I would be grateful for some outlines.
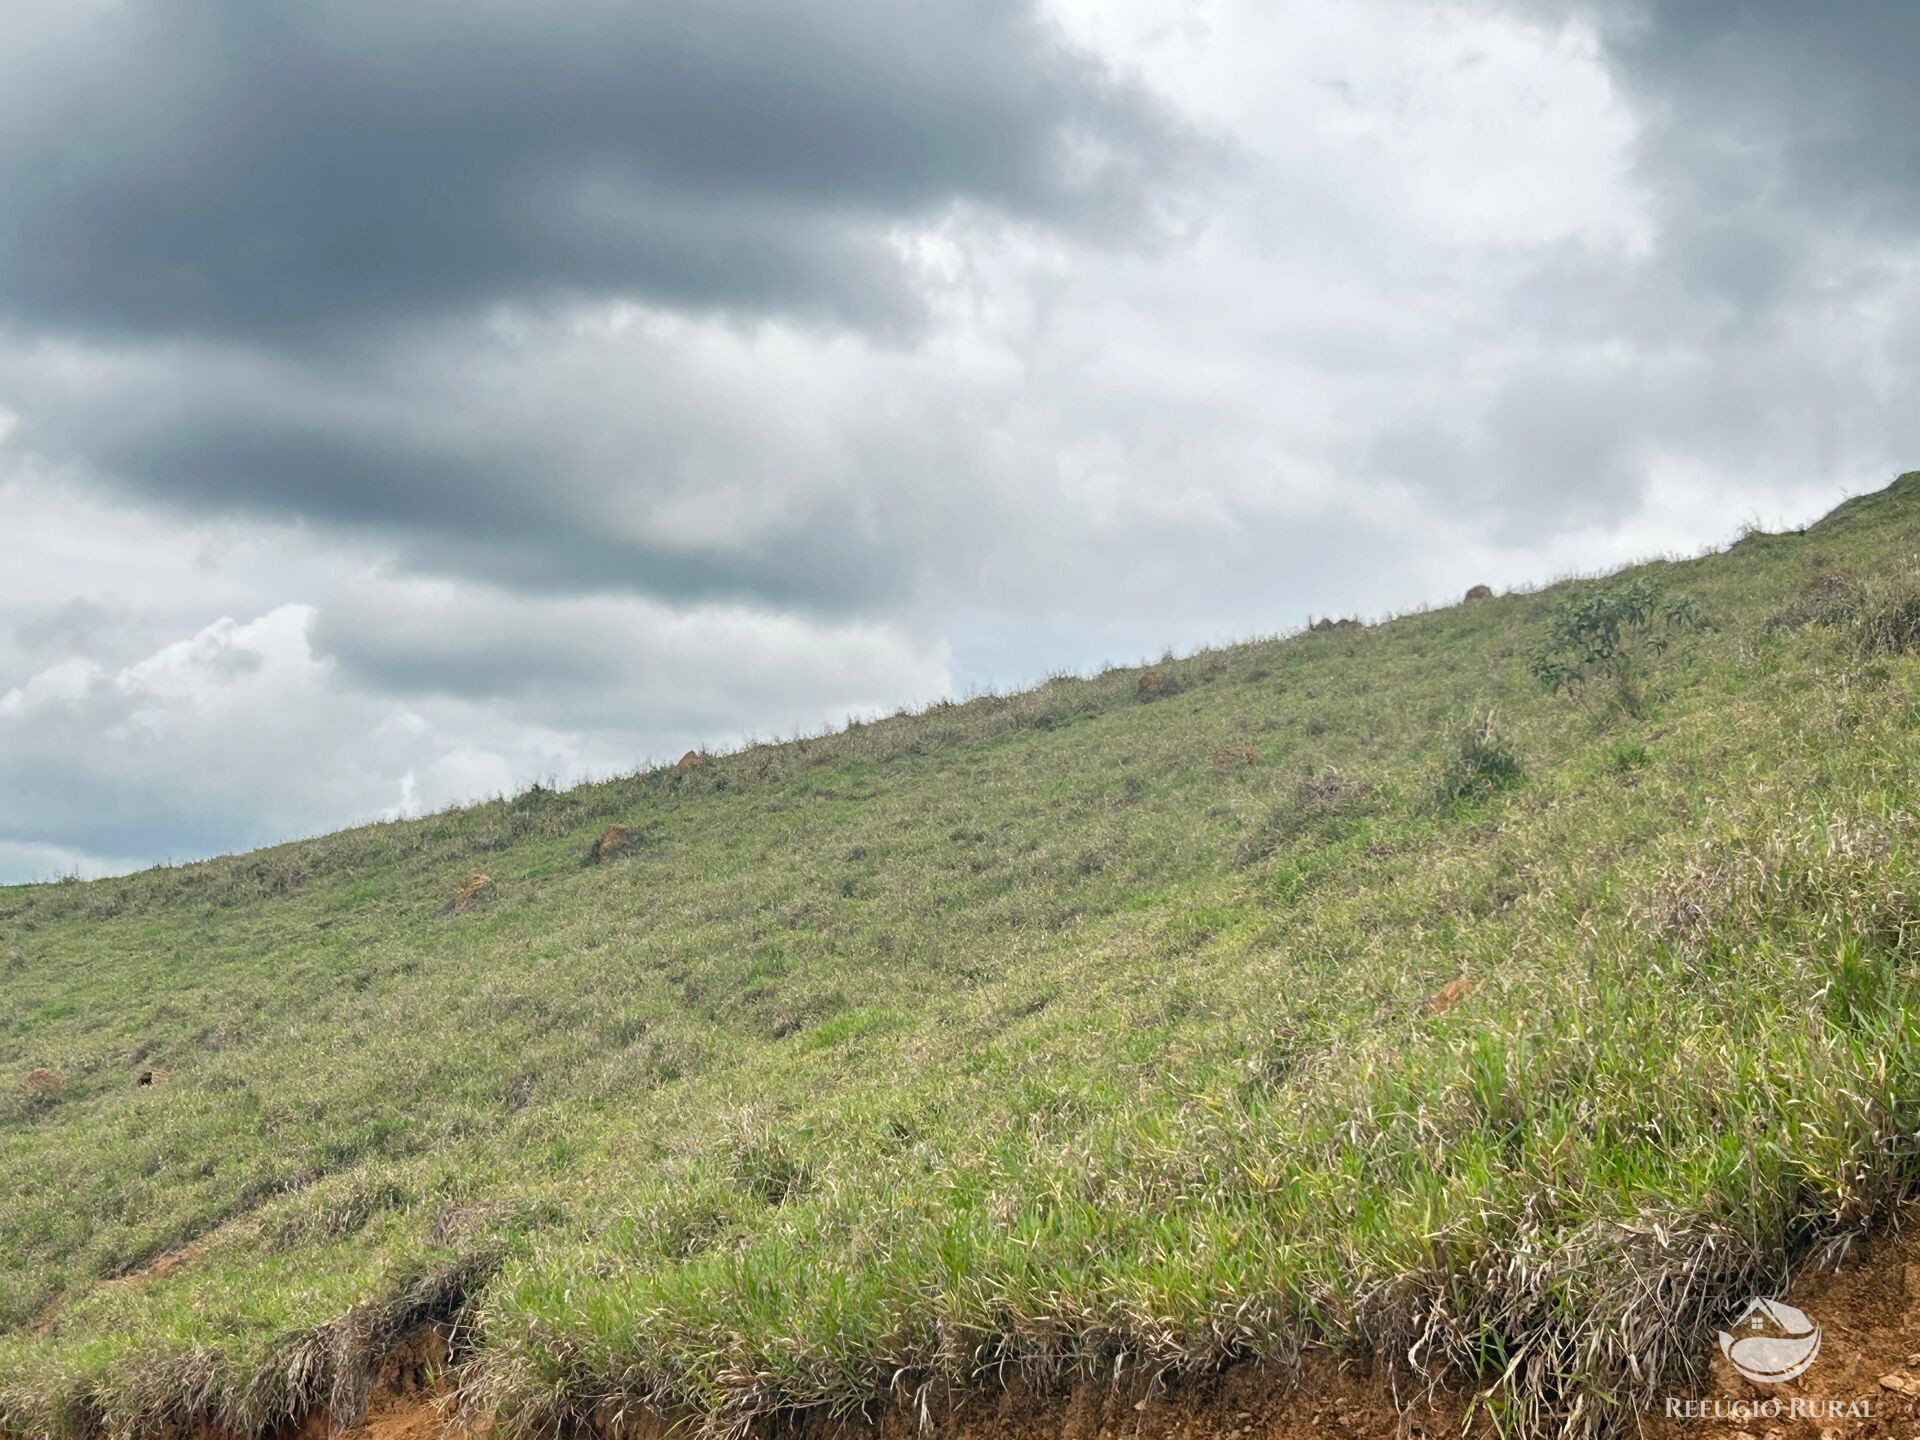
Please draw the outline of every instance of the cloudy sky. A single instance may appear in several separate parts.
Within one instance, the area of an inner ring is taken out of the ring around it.
[[[0,36],[0,882],[185,859],[721,744],[1303,622],[1311,612],[1371,614],[1728,539],[1741,523],[1795,523],[1920,462],[1920,8],[1708,0],[1629,5],[1301,0],[736,0],[653,6],[602,0],[7,0]]]

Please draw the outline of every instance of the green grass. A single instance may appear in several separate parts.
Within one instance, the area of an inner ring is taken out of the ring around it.
[[[1386,1354],[1478,1391],[1499,1424],[1616,1430],[1703,1350],[1710,1322],[1821,1238],[1873,1221],[1919,1176],[1920,661],[1910,652],[1920,475],[1808,529],[1632,572],[1693,596],[1710,622],[1650,666],[1636,719],[1568,704],[1527,673],[1563,588],[1163,661],[1157,695],[1123,669],[721,757],[685,777],[657,771],[112,881],[0,889],[0,1428],[23,1435],[129,1434],[202,1419],[256,1433],[319,1406],[352,1419],[384,1349],[421,1321],[460,1315],[459,1389],[514,1437],[663,1405],[726,1427],[797,1407],[857,1408],[889,1390],[1126,1368],[1180,1373],[1327,1344]],[[1810,581],[1843,570],[1858,600],[1799,624]],[[608,822],[638,838],[611,864],[581,864]],[[493,899],[455,914],[452,895],[473,868],[494,878]],[[62,1076],[58,1098],[21,1089],[38,1066]],[[1464,976],[1466,999],[1430,1014],[1427,998]]]

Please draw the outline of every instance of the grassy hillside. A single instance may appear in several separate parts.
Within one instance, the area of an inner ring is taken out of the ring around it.
[[[1119,1366],[1181,1371],[1323,1343],[1408,1357],[1429,1376],[1477,1384],[1503,1423],[1614,1427],[1699,1347],[1703,1325],[1818,1238],[1871,1220],[1919,1173],[1920,668],[1906,620],[1920,538],[1920,474],[1810,528],[1632,572],[1692,598],[1709,623],[1653,660],[1641,716],[1548,693],[1527,667],[1569,586],[1201,654],[1157,668],[1069,680],[709,761],[117,880],[0,890],[0,1430],[124,1434],[203,1418],[254,1433],[320,1405],[351,1419],[393,1338],[427,1318],[461,1315],[460,1388],[513,1436],[664,1404],[727,1426],[790,1407],[855,1407],[887,1389]],[[585,863],[609,823],[628,829],[620,854]],[[455,892],[479,869],[492,887],[456,911]]]

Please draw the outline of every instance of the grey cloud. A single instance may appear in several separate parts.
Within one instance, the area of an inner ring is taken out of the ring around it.
[[[0,308],[27,326],[125,333],[270,336],[361,329],[501,302],[615,295],[699,310],[808,317],[897,332],[917,314],[910,276],[888,243],[891,228],[966,201],[1017,218],[1123,240],[1153,226],[1162,186],[1195,144],[1152,100],[1068,45],[1027,0],[954,0],[911,6],[826,0],[722,0],[694,5],[392,3],[332,0],[284,8],[237,0],[166,0],[106,6],[27,0],[0,62]]]
[[[423,696],[496,709],[525,723],[621,738],[627,746],[663,735],[693,743],[736,735],[743,725],[815,727],[857,708],[899,703],[900,686],[912,687],[905,698],[930,699],[951,687],[941,643],[898,627],[858,623],[813,624],[776,612],[729,607],[679,608],[618,596],[531,599],[490,586],[395,579],[322,605],[310,631],[311,651],[366,695],[418,702]]]
[[[693,375],[669,348],[645,341],[579,347],[562,333],[506,348],[474,329],[458,328],[356,365],[263,357],[218,347],[171,345],[119,350],[78,387],[47,379],[39,355],[0,356],[0,387],[21,398],[20,446],[125,492],[189,513],[301,521],[377,538],[405,568],[474,577],[538,592],[627,591],[686,601],[745,600],[835,614],[886,607],[910,591],[919,556],[875,518],[863,475],[839,441],[808,451],[819,420],[788,400]],[[707,512],[713,519],[694,533],[676,533],[667,512]]]
[[[1809,288],[1849,285],[1872,259],[1854,248],[1879,244],[1905,251],[1912,243],[1920,213],[1920,93],[1912,81],[1912,57],[1920,47],[1920,9],[1899,0],[1872,0],[1839,8],[1772,0],[1643,0],[1638,5],[1565,4],[1549,0],[1523,8],[1552,17],[1587,14],[1603,44],[1613,80],[1639,122],[1638,167],[1659,211],[1658,294],[1647,298],[1684,316],[1697,315],[1706,302],[1719,302],[1721,323],[1733,328],[1803,299]]]
[[[19,617],[12,625],[13,636],[18,647],[29,655],[84,652],[95,648],[102,637],[114,634],[126,628],[129,618],[123,609],[106,605],[86,597],[76,597]]]
[[[427,803],[913,699],[950,680],[1003,682],[1353,611],[1367,614],[1725,538],[1742,519],[1815,515],[1839,487],[1878,484],[1920,455],[1920,284],[1914,256],[1915,12],[1895,7],[1525,5],[1549,27],[1514,30],[1512,3],[1209,5],[1210,36],[1145,17],[1151,43],[1108,49],[1232,132],[1236,169],[1213,185],[1210,152],[1139,85],[1073,51],[1024,3],[566,6],[126,0],[112,7],[22,0],[0,64],[0,500],[29,563],[1,563],[0,690],[82,656],[111,676],[217,620],[311,606],[310,633],[261,632],[262,670],[211,652],[190,676],[212,719],[153,687],[124,715],[106,693],[20,713],[0,751],[0,844],[104,855],[192,853],[364,817],[408,793]],[[52,606],[90,592],[130,615],[100,628]],[[1130,8],[1077,5],[1103,36]]]
[[[1912,58],[1920,42],[1920,11],[1900,0],[1869,0],[1840,9],[1780,0],[1658,0],[1642,9],[1598,10],[1617,76],[1644,107],[1649,129],[1644,152],[1648,166],[1684,180],[1702,206],[1737,212],[1750,203],[1767,210],[1793,198],[1825,209],[1829,221],[1857,220],[1907,239],[1920,211],[1920,95],[1912,80]]]
[[[1481,355],[1502,342],[1512,351],[1504,375],[1467,403],[1448,390],[1419,392],[1353,450],[1354,473],[1388,475],[1420,487],[1439,504],[1477,506],[1490,533],[1510,544],[1635,513],[1661,470],[1744,477],[1760,499],[1789,480],[1857,473],[1863,462],[1890,472],[1909,462],[1920,431],[1887,393],[1920,382],[1914,351],[1900,342],[1920,321],[1920,299],[1905,279],[1920,220],[1920,104],[1908,60],[1920,47],[1920,8],[1894,3],[1828,7],[1721,0],[1653,0],[1637,5],[1544,3],[1510,7],[1554,25],[1584,14],[1598,37],[1615,88],[1635,119],[1634,175],[1651,219],[1645,246],[1615,250],[1574,237],[1531,254],[1463,347]]]

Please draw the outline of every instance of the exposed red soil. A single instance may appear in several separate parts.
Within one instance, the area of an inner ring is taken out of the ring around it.
[[[1715,1352],[1707,1379],[1683,1398],[1718,1405],[1719,1415],[1677,1424],[1663,1419],[1648,1432],[1659,1440],[1737,1440],[1873,1440],[1920,1435],[1920,1231],[1909,1213],[1904,1231],[1889,1232],[1858,1246],[1837,1266],[1803,1273],[1786,1298],[1821,1329],[1819,1353],[1801,1377],[1778,1384],[1757,1384],[1741,1377],[1727,1357]],[[1853,1414],[1864,1404],[1871,1415]]]
[[[366,1415],[359,1425],[343,1433],[357,1440],[464,1440],[484,1434],[484,1427],[464,1427],[457,1422],[446,1390],[450,1348],[448,1330],[442,1325],[423,1330],[396,1350],[383,1367]]]
[[[1471,994],[1475,988],[1475,981],[1466,977],[1458,977],[1449,981],[1422,1003],[1422,1013],[1426,1015],[1436,1015],[1451,1009]]]
[[[634,833],[627,827],[616,823],[606,825],[589,850],[587,860],[588,864],[604,864],[616,858],[634,842]]]
[[[1306,1440],[1434,1440],[1462,1433],[1466,1407],[1462,1397],[1396,1391],[1384,1377],[1361,1365],[1324,1354],[1308,1356],[1297,1370],[1249,1365],[1234,1367],[1216,1376],[1165,1387],[1082,1383],[1061,1394],[1038,1399],[1015,1392],[979,1392],[930,1400],[925,1415],[909,1397],[896,1397],[877,1416],[848,1422],[801,1417],[773,1424],[766,1433],[778,1440]],[[347,1433],[350,1440],[472,1440],[475,1431],[462,1426],[443,1394],[430,1387],[395,1388],[383,1382],[363,1425]],[[634,1435],[672,1435],[668,1427],[638,1426]]]
[[[1236,1366],[1212,1377],[1158,1389],[1081,1383],[1064,1396],[1038,1400],[1011,1394],[969,1397],[944,1414],[933,1410],[931,1434],[938,1440],[1305,1440],[1305,1436],[1344,1440],[1433,1440],[1461,1433],[1466,1409],[1462,1397],[1396,1391],[1385,1375],[1323,1352],[1306,1357],[1297,1370],[1253,1365]],[[879,1440],[913,1440],[924,1434],[918,1413],[904,1403],[890,1408],[878,1427]]]
[[[878,1415],[849,1423],[800,1416],[769,1427],[770,1440],[1307,1440],[1430,1440],[1492,1433],[1467,1396],[1398,1386],[1382,1370],[1326,1353],[1312,1353],[1296,1368],[1248,1365],[1162,1387],[1085,1382],[1053,1396],[983,1391],[932,1398],[923,1412],[910,1395],[895,1396]],[[1920,1230],[1910,1229],[1858,1245],[1839,1267],[1804,1273],[1787,1298],[1822,1328],[1820,1351],[1802,1377],[1765,1386],[1745,1379],[1716,1351],[1707,1376],[1695,1386],[1676,1385],[1673,1405],[1646,1415],[1637,1430],[1649,1440],[1880,1440],[1920,1436]],[[389,1359],[364,1422],[345,1434],[352,1440],[480,1440],[486,1427],[459,1425],[446,1391],[447,1332],[442,1328],[421,1333]],[[1690,1407],[1695,1418],[1669,1419],[1665,1409]],[[633,1436],[668,1434],[667,1427],[641,1425]],[[309,1440],[322,1440],[324,1425],[316,1425]]]

